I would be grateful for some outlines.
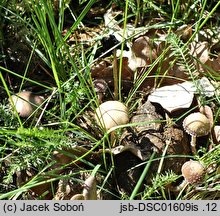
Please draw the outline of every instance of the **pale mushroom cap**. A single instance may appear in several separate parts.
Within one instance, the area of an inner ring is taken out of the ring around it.
[[[41,96],[35,95],[31,92],[29,91],[24,91],[12,96],[12,99],[16,109],[18,113],[21,117],[27,117],[31,115],[33,113],[37,106],[39,106],[43,103],[44,99]]]
[[[96,109],[96,113],[95,117],[98,124],[108,130],[109,129],[115,126],[121,125],[125,124],[129,122],[128,110],[126,106],[122,103],[118,101],[108,101],[103,103]]]
[[[74,194],[76,195],[72,196],[70,200],[84,200],[85,198],[83,194]]]
[[[204,136],[210,133],[211,127],[211,125],[209,119],[203,114],[199,112],[195,112],[197,113],[193,113],[186,117],[183,122],[183,126],[186,132],[189,134],[197,137]]]
[[[205,169],[202,164],[198,161],[195,161],[192,160],[185,162],[182,167],[181,172],[182,170],[182,174],[186,181],[192,184],[197,183],[199,183],[203,178],[205,173]]]

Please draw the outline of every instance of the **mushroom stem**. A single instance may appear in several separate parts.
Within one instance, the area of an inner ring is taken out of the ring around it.
[[[191,136],[191,143],[190,141],[191,149],[192,153],[195,154],[196,152],[196,136],[192,135]]]
[[[179,192],[185,190],[185,189],[188,185],[188,182],[185,180],[184,180],[178,185],[170,188],[171,191],[175,192]]]

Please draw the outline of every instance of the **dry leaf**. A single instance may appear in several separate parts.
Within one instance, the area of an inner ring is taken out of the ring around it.
[[[114,35],[118,41],[122,41],[122,30],[118,24],[118,23],[115,19],[115,18],[117,14],[118,13],[113,12],[113,11],[111,7],[104,15],[104,22],[106,27],[110,32],[110,34],[114,34]]]
[[[147,160],[148,158],[149,160],[149,154],[145,154],[143,149],[141,149],[131,143],[130,145],[124,145],[126,146],[122,145],[118,146],[112,149],[111,148],[111,152],[115,155],[117,155],[123,152],[129,151],[130,152],[134,155],[136,156],[143,161]]]
[[[208,59],[206,63],[205,64],[208,68],[205,69],[209,71],[213,74],[216,75],[219,75],[220,69],[220,55],[217,55],[219,56],[215,59]],[[214,74],[213,72],[214,70]],[[215,73],[216,71],[216,74]]]
[[[78,160],[77,162],[73,163],[72,162],[78,158],[81,157],[88,152],[88,149],[81,146],[77,146],[77,145],[71,148],[64,148],[61,150],[54,151],[52,155],[55,160],[56,160],[58,164],[62,165],[66,165],[68,164],[72,166],[78,165],[82,165],[83,163],[82,161]],[[97,153],[93,152],[92,152],[84,157],[82,158],[88,160],[91,162],[99,161],[99,156]]]
[[[200,88],[199,89],[201,94],[207,97],[211,97],[215,95],[215,89],[213,85],[211,83],[208,78],[204,77],[203,77],[197,81],[197,85],[198,84]]]
[[[157,57],[156,45],[153,42],[149,37],[145,35],[146,36],[141,36],[135,39],[130,50],[125,52],[124,50],[123,55],[124,56],[128,57],[128,66],[132,71],[136,71],[137,68],[145,67],[151,64]]]
[[[173,54],[173,50],[171,49],[169,49],[166,54],[164,59],[156,66],[156,68],[155,72],[159,70],[160,72],[161,77],[162,78],[158,79],[158,83],[160,83],[160,87],[161,86],[171,85],[183,82],[180,80],[185,80],[185,81],[189,80],[187,68],[180,64],[179,63],[179,62]],[[157,48],[157,52],[158,54],[162,54],[165,48],[166,49],[167,49],[167,45],[164,41],[160,43]],[[192,60],[191,62],[188,63],[192,63]]]
[[[176,34],[181,37],[181,38],[184,42],[187,41],[188,41],[188,40],[192,35],[192,27],[191,25],[187,25],[185,24],[181,26],[176,30],[175,34]]]
[[[191,45],[191,54],[195,57],[199,59],[203,64],[206,63],[209,58],[208,44],[209,43],[205,41],[203,42],[192,42]]]
[[[97,79],[104,79],[109,85],[109,82],[112,82],[113,78],[113,69],[112,64],[111,62],[106,60],[103,60],[93,65],[90,70],[91,70],[91,74],[92,78]]]
[[[165,86],[157,89],[152,93],[149,95],[148,99],[150,102],[159,103],[163,108],[169,112],[173,112],[177,110],[185,108],[189,108],[191,105],[193,100],[195,88],[192,82],[186,81],[186,82],[169,86]]]
[[[132,45],[131,49],[135,56],[141,59],[146,62],[147,66],[148,65],[154,60],[157,58],[156,48],[155,45],[151,39],[147,36],[142,36],[136,39],[135,39]]]
[[[91,75],[93,79],[102,79],[106,81],[109,87],[113,87],[114,83],[113,76],[113,71],[112,62],[104,60],[96,64],[91,67]],[[128,66],[129,61],[127,57],[123,57],[122,62],[122,72],[121,70],[122,85],[125,91],[129,90],[132,87],[133,83],[133,76],[134,76],[133,72]],[[120,61],[121,60],[117,59],[117,68],[119,68]]]

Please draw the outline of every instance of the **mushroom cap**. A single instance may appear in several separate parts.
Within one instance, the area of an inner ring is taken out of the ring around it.
[[[205,173],[205,169],[202,164],[198,161],[195,161],[191,160],[186,162],[182,165],[181,172],[182,170],[182,174],[186,181],[192,184],[197,183],[199,183],[203,178]]]
[[[70,199],[71,200],[84,200],[85,198],[83,194],[77,194],[73,195]]]
[[[44,101],[43,97],[36,95],[29,91],[24,91],[12,96],[12,99],[14,104],[17,111],[20,116],[25,118],[30,116],[33,113],[37,106],[40,106],[43,102]]]
[[[102,103],[96,110],[96,114],[95,116],[96,120],[100,126],[104,127],[107,130],[115,126],[121,125],[125,124],[129,122],[128,110],[126,106],[122,103],[118,101],[109,101]]]
[[[105,80],[101,79],[96,79],[93,81],[94,89],[97,93],[105,93],[108,87],[108,85]]]
[[[186,132],[189,134],[197,137],[204,136],[210,133],[211,127],[211,125],[209,119],[203,114],[199,112],[196,112],[189,115],[185,118],[183,122],[183,126]]]

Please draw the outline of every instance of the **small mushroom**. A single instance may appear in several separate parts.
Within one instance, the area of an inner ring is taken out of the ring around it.
[[[105,80],[101,79],[95,79],[93,82],[95,92],[97,93],[98,99],[100,103],[101,103],[106,91],[108,87],[108,85]]]
[[[185,181],[186,181],[191,184],[197,184],[201,182],[201,181],[204,177],[205,173],[205,169],[203,165],[198,161],[191,160],[189,161],[188,161],[183,164],[181,169],[183,177],[184,177]]]
[[[170,188],[171,190],[177,192],[182,190],[189,184],[196,186],[197,184],[201,183],[204,178],[206,171],[206,170],[202,164],[198,161],[191,160],[189,161],[188,161],[183,164],[181,169],[182,175],[184,178],[184,179],[179,185]]]
[[[88,177],[85,181],[84,186],[84,188],[82,193],[83,195],[85,200],[97,200],[97,187],[96,178],[93,176]]]
[[[187,133],[191,135],[191,148],[193,153],[195,154],[196,152],[196,137],[198,137],[205,136],[209,134],[211,130],[211,126],[210,121],[205,115],[199,112],[196,112],[189,115],[184,119],[183,124],[184,129]]]
[[[85,198],[83,194],[76,194],[69,199],[71,200],[85,200]]]
[[[126,106],[122,103],[118,101],[108,101],[103,103],[96,109],[96,113],[95,118],[99,125],[107,130],[111,128],[116,126],[125,124],[129,122],[128,110]]]
[[[16,110],[18,112],[19,116],[26,118],[30,116],[36,109],[36,108],[42,104],[44,100],[42,96],[36,95],[29,91],[24,91],[15,95],[11,95],[13,96],[11,97]]]

